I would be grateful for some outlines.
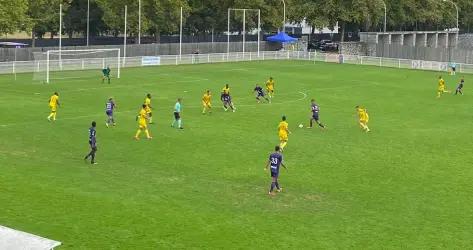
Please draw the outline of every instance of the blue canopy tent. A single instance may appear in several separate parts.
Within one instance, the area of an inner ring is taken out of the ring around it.
[[[267,38],[267,41],[274,42],[287,43],[291,43],[297,41],[297,38],[294,38],[288,35],[284,32],[277,33],[279,34]]]

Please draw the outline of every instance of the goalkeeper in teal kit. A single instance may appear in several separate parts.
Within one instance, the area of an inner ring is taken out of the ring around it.
[[[106,78],[108,80],[108,84],[110,84],[110,73],[111,71],[108,65],[106,68],[102,69],[103,76],[102,78],[102,82],[103,84]]]

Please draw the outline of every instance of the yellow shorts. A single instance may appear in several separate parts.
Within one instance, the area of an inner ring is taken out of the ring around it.
[[[270,93],[274,93],[274,89],[267,88],[267,92]]]
[[[51,112],[56,112],[57,110],[57,106],[50,106]]]
[[[146,122],[139,122],[139,128],[142,129],[147,129],[147,125]]]
[[[362,119],[364,120],[359,120],[359,122],[363,124],[367,124],[368,122],[368,120]]]
[[[288,141],[288,135],[285,133],[280,133],[279,136],[280,141]]]
[[[146,113],[150,114],[152,112],[151,108],[147,107],[148,108],[145,108]]]
[[[211,108],[211,103],[208,103],[202,102],[203,107],[207,108]]]
[[[438,92],[445,92],[445,87],[440,87],[439,89],[438,87]]]

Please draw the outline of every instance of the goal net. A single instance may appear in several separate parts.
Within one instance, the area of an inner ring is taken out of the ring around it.
[[[33,76],[33,80],[49,83],[60,80],[85,79],[99,79],[101,76],[101,70],[107,67],[111,68],[111,77],[120,78],[120,49],[86,49],[82,50],[50,50],[46,52],[34,52],[35,68]]]

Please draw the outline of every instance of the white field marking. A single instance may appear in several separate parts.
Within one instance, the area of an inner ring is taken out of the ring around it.
[[[248,68],[236,68],[232,69],[220,70],[221,72],[225,72],[240,71],[247,71],[245,72],[252,71]]]
[[[291,103],[301,101],[307,98],[307,94],[304,92],[300,91],[296,93],[298,93],[302,95],[301,97],[297,99],[274,103],[268,104],[269,105],[279,105]],[[59,122],[63,120],[78,120],[86,118],[90,118],[94,117],[105,116],[104,114],[96,114],[92,115],[87,115],[77,116],[71,117],[61,118],[56,122]],[[30,122],[17,122],[19,123],[2,124],[0,127],[4,128],[7,127],[22,125],[27,125],[32,123]],[[260,105],[261,104],[254,103],[252,104],[248,104],[236,105],[234,106],[241,107],[255,107]],[[138,113],[140,111],[137,109],[133,110],[119,111],[115,111],[115,113],[129,113],[134,112]],[[186,108],[201,108],[201,105],[191,105],[187,106],[187,105],[183,107]],[[47,121],[45,116],[44,120],[45,124]]]
[[[78,92],[93,90],[106,89],[126,88],[136,88],[150,86],[157,85],[157,83],[147,83],[149,84],[131,85],[122,85],[106,87],[98,87],[86,88],[82,88],[70,90],[65,90],[61,91],[61,93],[65,93]],[[203,78],[199,78],[201,79],[188,80],[174,81],[170,81],[159,79],[156,81],[161,81],[167,83],[183,83],[196,82],[207,81],[210,79]]]

